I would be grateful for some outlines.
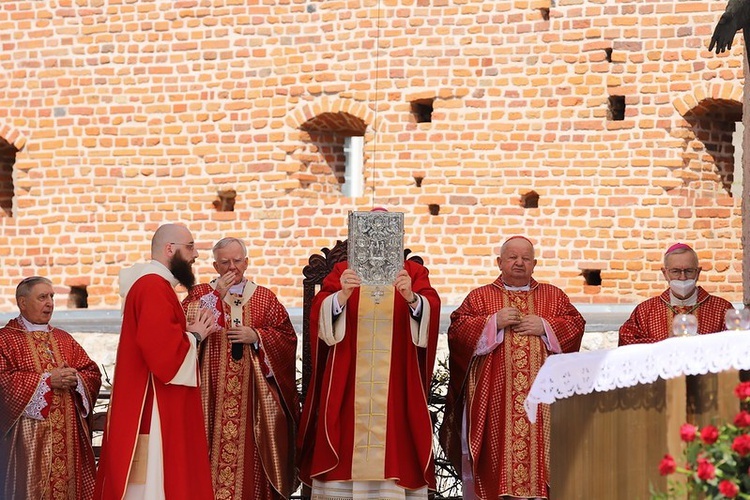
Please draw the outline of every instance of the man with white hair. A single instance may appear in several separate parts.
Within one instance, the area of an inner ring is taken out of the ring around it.
[[[89,432],[93,408],[101,385],[101,374],[96,365],[70,334],[49,324],[54,308],[54,292],[51,280],[37,275],[21,280],[16,290],[16,300],[20,314],[0,330],[0,499],[51,499],[88,500],[93,496],[95,463]]]
[[[240,239],[229,237],[218,240],[213,249],[214,268],[219,275],[209,282],[192,287],[183,305],[189,319],[203,307],[211,310],[220,331],[203,343],[201,350],[201,386],[207,425],[212,479],[216,498],[242,498],[265,499],[288,498],[297,487],[294,450],[296,430],[299,417],[299,404],[296,386],[296,357],[297,337],[286,310],[271,291],[248,280],[245,276],[248,265],[246,245]]]
[[[586,322],[562,290],[550,284],[539,283],[531,277],[536,263],[533,242],[522,236],[514,236],[505,241],[496,260],[502,274],[493,282],[472,291],[452,314],[448,335],[450,354],[450,378],[444,420],[440,430],[440,440],[451,462],[462,475],[464,498],[549,498],[549,460],[550,418],[548,405],[540,405],[535,425],[528,421],[523,405],[533,380],[547,357],[556,353],[578,351]]]
[[[661,271],[668,283],[669,288],[656,297],[651,298],[639,304],[619,330],[619,345],[656,342],[668,338],[672,331],[672,321],[676,314],[691,314],[697,317],[699,334],[713,333],[725,330],[725,312],[734,307],[725,299],[710,294],[697,284],[701,271],[697,254],[690,246],[684,243],[675,243],[665,253]]]
[[[192,235],[186,227],[175,224],[166,224],[158,228],[151,241],[151,262],[134,266],[120,272],[121,295],[125,297],[122,326],[116,361],[116,371],[103,441],[95,494],[96,499],[144,499],[185,498],[205,500],[214,498],[211,481],[199,383],[198,346],[213,332],[213,316],[209,310],[200,310],[193,321],[188,324],[174,288],[179,282],[189,289],[196,282],[191,267],[198,255]]]

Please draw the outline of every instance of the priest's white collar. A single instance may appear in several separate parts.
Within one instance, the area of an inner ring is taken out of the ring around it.
[[[23,315],[19,315],[18,319],[24,326],[27,331],[49,331],[49,324],[37,324],[33,323],[26,319]]]
[[[672,306],[679,307],[692,306],[697,303],[698,293],[698,289],[696,288],[691,296],[683,300],[677,297],[670,291],[670,303]]]
[[[529,283],[523,286],[513,286],[509,285],[503,281],[503,284],[507,291],[530,291],[531,288]]]

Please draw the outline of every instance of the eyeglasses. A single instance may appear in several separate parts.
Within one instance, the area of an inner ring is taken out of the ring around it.
[[[195,247],[195,244],[193,243],[184,243],[170,242],[171,245],[181,245],[186,246],[186,247],[189,251],[193,251]]]
[[[678,278],[684,274],[685,278],[691,279],[695,277],[700,270],[700,268],[687,268],[685,269],[674,268],[666,270],[670,277],[674,278]]]

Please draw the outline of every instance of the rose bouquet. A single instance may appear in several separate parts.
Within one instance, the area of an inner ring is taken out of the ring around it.
[[[700,428],[687,423],[683,424],[680,429],[681,440],[685,443],[684,454],[686,461],[684,467],[679,465],[672,455],[666,454],[659,465],[659,471],[663,476],[677,473],[687,476],[687,481],[682,484],[671,482],[667,494],[659,493],[651,495],[655,499],[688,498],[723,499],[750,499],[750,413],[744,409],[737,414],[732,423],[727,423],[717,427],[710,425]],[[750,382],[742,382],[735,389],[735,394],[744,403],[750,402]]]

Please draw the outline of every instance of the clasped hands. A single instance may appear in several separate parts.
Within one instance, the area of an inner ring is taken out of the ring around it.
[[[349,298],[355,289],[361,286],[361,279],[357,276],[356,272],[351,269],[346,269],[341,275],[340,279],[341,289],[338,293],[338,300],[340,305],[343,306]],[[397,275],[393,285],[403,298],[408,302],[413,302],[415,298],[415,294],[412,289],[411,277],[405,269],[401,269]]]
[[[542,318],[535,315],[523,315],[516,307],[504,307],[497,312],[496,319],[496,325],[498,330],[511,326],[514,332],[521,335],[530,335],[541,336],[545,333]]]
[[[49,377],[50,387],[54,390],[61,390],[74,389],[78,383],[77,373],[76,369],[69,367],[65,362],[62,366],[54,368],[50,371],[50,379]]]

